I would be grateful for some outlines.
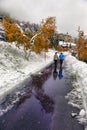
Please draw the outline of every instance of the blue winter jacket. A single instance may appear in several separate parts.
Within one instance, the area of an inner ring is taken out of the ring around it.
[[[59,60],[64,60],[64,54],[62,53],[60,53],[59,58]]]

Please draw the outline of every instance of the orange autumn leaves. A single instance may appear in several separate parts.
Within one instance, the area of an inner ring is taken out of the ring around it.
[[[41,23],[41,26],[39,30],[33,33],[34,32],[22,32],[20,28],[19,28],[14,20],[10,18],[6,17],[4,17],[3,22],[3,26],[5,29],[6,34],[6,38],[8,42],[14,42],[14,40],[17,47],[24,46],[24,50],[26,50],[30,49],[36,52],[36,53],[40,53],[43,49],[48,50],[50,42],[49,39],[50,36],[54,35],[54,33],[56,29],[55,22],[55,18],[53,17],[48,17],[45,21],[44,19]],[[34,43],[32,46],[30,42],[31,40],[32,38],[34,42]]]
[[[79,32],[79,36],[77,44],[78,50],[78,57],[80,60],[87,61],[87,39],[85,39],[84,34],[84,32]]]
[[[21,45],[25,46],[23,47],[27,49],[28,47],[29,49],[29,43],[28,45],[29,41],[29,38],[25,36],[24,35],[23,31],[22,33],[19,27],[18,29],[18,27],[14,21],[13,19],[6,17],[3,19],[3,25],[5,29],[6,37],[7,41],[10,42],[14,42],[15,41],[17,47],[19,47]]]
[[[50,41],[49,42],[49,37],[53,36],[56,30],[55,17],[49,17],[45,20],[42,20],[41,25],[41,27],[38,31],[36,37],[34,37],[34,45],[33,50],[38,53],[42,51],[43,50],[47,51],[49,47]]]

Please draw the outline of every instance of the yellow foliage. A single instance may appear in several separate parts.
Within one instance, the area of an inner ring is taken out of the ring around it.
[[[16,41],[16,46],[19,47],[21,46],[19,45],[23,45],[25,50],[28,50],[30,47],[29,41],[30,39],[26,36],[22,33],[24,32],[21,32],[20,27],[19,29],[15,22],[11,19],[7,17],[5,17],[3,21],[3,27],[5,28],[6,36],[6,37],[9,43],[10,42]]]
[[[77,44],[78,50],[77,49],[78,54],[78,57],[80,60],[87,61],[87,41],[84,37],[83,32],[81,36],[80,34],[78,40]]]
[[[19,28],[17,27],[15,22],[13,22],[13,20],[9,18],[5,17],[3,21],[3,25],[5,29],[6,35],[6,37],[9,42],[16,41],[17,41],[17,37],[20,36],[21,32]],[[11,41],[10,39],[11,37]]]
[[[44,37],[48,37],[47,38],[53,35],[56,29],[55,22],[55,17],[49,17],[44,21],[43,19],[42,24],[41,32],[46,36]]]
[[[63,49],[60,45],[56,46],[55,45],[55,49],[60,52],[64,50]]]
[[[42,20],[41,24],[43,25],[41,26],[40,31],[39,29],[37,33],[36,31],[36,35],[35,33],[36,37],[34,37],[34,43],[33,50],[37,53],[39,53],[43,50],[47,51],[49,47],[50,42],[49,41],[49,36],[50,38],[53,34],[54,36],[54,34],[56,30],[55,22],[55,18],[53,17],[49,17],[45,20]]]
[[[35,43],[33,49],[36,53],[39,53],[43,50],[47,51],[49,47],[49,46],[48,42],[49,44],[48,40],[47,42],[43,35],[38,35],[40,36],[37,36],[36,40],[35,38]]]
[[[35,38],[34,35],[31,31],[27,30],[26,30],[25,34],[22,33],[20,29],[17,25],[13,19],[6,17],[5,17],[3,21],[3,27],[5,28],[6,36],[6,37],[9,43],[10,42],[16,41],[16,46],[19,47],[22,45],[23,47],[24,45],[24,50],[27,50],[32,47],[31,46],[29,43],[29,42],[32,38],[33,36],[34,38],[34,44],[32,48],[32,51],[33,49],[36,53],[40,53],[43,49],[46,51],[48,50],[50,42],[49,41],[49,37],[53,35],[54,35],[54,34],[56,30],[55,21],[55,17],[49,17],[45,20],[43,20],[41,24],[43,25],[41,27],[35,35],[37,36]]]

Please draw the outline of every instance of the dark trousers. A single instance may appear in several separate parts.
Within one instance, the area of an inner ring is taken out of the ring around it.
[[[63,60],[60,60],[60,68],[62,68]]]
[[[54,60],[54,72],[58,71],[57,70],[57,60]]]

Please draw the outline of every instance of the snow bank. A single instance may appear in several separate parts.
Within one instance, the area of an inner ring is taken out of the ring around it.
[[[49,64],[53,61],[54,50],[48,50],[50,51],[46,53],[46,57],[45,59],[44,53],[37,55],[33,52],[31,54],[29,58],[29,60],[25,59],[25,55],[23,49],[19,49],[16,47],[15,47],[14,43],[12,44],[4,42],[0,42],[0,101],[1,101],[3,97],[12,91],[19,87],[21,87],[26,84],[25,83],[31,79],[31,74],[34,74],[38,72],[43,68]],[[67,96],[71,102],[68,102],[81,110],[84,109],[86,114],[85,115],[85,116],[81,118],[79,114],[79,121],[87,123],[87,64],[83,62],[79,61],[79,60],[72,56],[67,52],[66,54],[65,52],[65,69],[68,76],[72,82],[73,88],[73,89]],[[1,113],[2,115],[2,111],[1,109]],[[7,111],[7,110],[8,109],[4,110]],[[12,105],[11,106],[12,108]]]
[[[81,61],[80,61],[74,57],[70,55],[67,55],[66,59],[65,57],[66,65],[66,69],[68,72],[68,73],[72,80],[73,89],[68,95],[68,99],[69,97],[70,101],[69,103],[80,109],[85,109],[85,112],[86,114],[84,118],[85,118],[85,123],[87,120],[87,64]]]
[[[53,59],[54,51],[50,50],[50,51],[46,53],[46,59],[44,59],[43,53],[40,55],[36,55],[33,51],[31,54],[29,60],[25,59],[25,55],[23,49],[19,49],[16,47],[15,46],[13,42],[13,44],[4,42],[0,42],[0,98],[7,94],[10,91],[14,89],[22,83],[24,82],[24,80],[28,79],[28,80],[30,79],[30,75],[35,73],[39,71],[45,66],[46,66],[51,63]]]

